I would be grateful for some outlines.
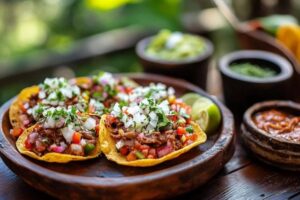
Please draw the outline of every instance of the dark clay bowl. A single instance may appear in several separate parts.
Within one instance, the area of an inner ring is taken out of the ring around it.
[[[236,113],[242,113],[245,109],[253,104],[264,100],[281,99],[288,99],[290,95],[290,84],[292,79],[293,71],[292,67],[288,61],[282,57],[275,54],[263,51],[253,50],[248,50],[246,51],[237,51],[226,55],[221,58],[219,62],[219,69],[221,73],[223,85],[223,91],[226,104]],[[273,69],[278,73],[274,77],[264,78],[258,78],[240,75],[232,71],[229,66],[234,63],[249,63]]]
[[[205,43],[205,51],[196,57],[186,59],[178,61],[169,61],[163,60],[159,58],[155,58],[146,54],[145,51],[149,43],[153,38],[153,35],[152,37],[147,37],[137,43],[136,48],[136,52],[144,69],[145,72],[166,75],[178,78],[184,79],[195,84],[199,86],[203,89],[206,89],[207,74],[209,62],[213,52],[213,44],[207,39],[199,36]]]
[[[243,122],[241,126],[241,136],[243,143],[250,152],[260,160],[266,163],[283,169],[295,171],[300,171],[300,143],[284,139],[274,137],[268,133],[261,129],[257,128],[252,118],[257,112],[273,108],[283,110],[289,112],[298,116],[300,115],[300,104],[297,104],[290,101],[265,101],[267,102],[258,103],[249,108],[245,113],[243,118]]]

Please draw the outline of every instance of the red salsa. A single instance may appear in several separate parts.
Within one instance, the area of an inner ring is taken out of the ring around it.
[[[283,139],[295,142],[300,142],[300,116],[296,116],[292,114],[285,111],[274,109],[269,109],[271,110],[262,111],[257,113],[253,116],[253,120],[257,127],[277,138]]]

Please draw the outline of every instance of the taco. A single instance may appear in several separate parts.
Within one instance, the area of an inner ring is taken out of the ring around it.
[[[40,116],[36,124],[25,130],[17,140],[16,145],[19,152],[35,159],[47,162],[66,163],[72,161],[77,161],[91,159],[97,157],[101,152],[100,148],[99,127],[99,121],[97,117],[89,116],[79,112],[74,105],[67,108],[61,107],[53,107],[49,108],[41,106],[33,111],[35,116]]]
[[[131,101],[127,105],[123,105],[116,103],[110,113],[102,116],[100,123],[100,130],[101,150],[107,158],[121,165],[140,167],[145,167],[152,166],[177,157],[202,143],[206,142],[206,135],[196,123],[192,122],[190,114],[191,108],[171,94],[175,91],[171,89],[166,90],[166,87],[160,84],[147,87],[136,88],[139,92],[134,91],[130,96]]]
[[[81,95],[81,92],[79,87],[73,84],[70,84],[66,79],[62,78],[46,78],[43,83],[36,86],[29,87],[22,90],[12,104],[9,110],[9,114],[11,123],[13,128],[11,134],[17,137],[21,134],[24,129],[28,128],[36,123],[35,119],[32,115],[32,110],[40,104],[50,107],[62,106],[66,107],[70,105],[78,105],[78,109],[85,109],[88,99],[84,99]]]

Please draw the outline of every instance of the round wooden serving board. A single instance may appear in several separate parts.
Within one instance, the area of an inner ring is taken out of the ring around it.
[[[224,105],[217,100],[213,99],[199,88],[185,81],[151,74],[128,74],[128,76],[143,86],[152,82],[160,82],[175,88],[177,96],[190,92],[196,92],[213,100],[219,107],[222,113],[222,123],[217,132],[209,135],[206,143],[199,146],[173,160],[161,164],[157,166],[145,168],[140,168],[120,166],[108,160],[102,155],[97,159],[81,162],[74,162],[67,164],[56,164],[37,161],[22,155],[18,152],[15,146],[15,142],[10,136],[9,131],[11,127],[8,116],[8,110],[12,100],[9,101],[3,105],[0,111],[1,128],[0,139],[0,154],[6,165],[26,182],[33,187],[61,199],[128,199],[132,200],[139,199],[160,199],[175,196],[193,189],[205,183],[220,170],[233,154],[235,140],[233,115]]]

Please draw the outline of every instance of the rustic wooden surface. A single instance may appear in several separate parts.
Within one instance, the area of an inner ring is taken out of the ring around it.
[[[296,173],[279,170],[264,164],[249,156],[242,147],[238,139],[236,146],[236,151],[233,157],[225,166],[223,170],[205,185],[191,192],[178,197],[177,199],[273,199],[300,199],[300,178],[299,173]],[[53,198],[47,195],[33,189],[25,183],[6,167],[4,163],[0,159],[0,199],[8,200],[15,199],[33,200],[38,199],[48,200]],[[213,69],[210,73],[210,81],[208,89],[210,93],[219,96],[221,93],[218,75]]]

